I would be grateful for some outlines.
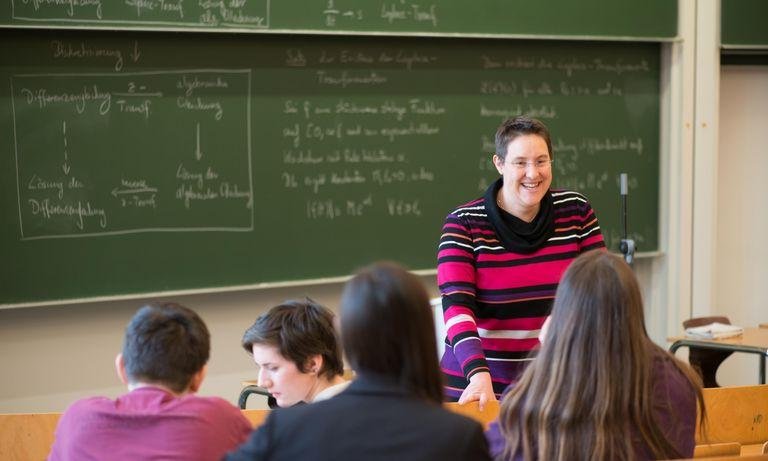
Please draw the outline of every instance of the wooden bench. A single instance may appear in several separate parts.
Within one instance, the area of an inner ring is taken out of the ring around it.
[[[739,386],[703,389],[703,393],[708,420],[705,433],[697,430],[696,437],[696,444],[710,444],[739,442],[742,446],[747,445],[764,444],[768,439],[768,385],[756,385],[752,386]]]
[[[53,445],[56,426],[62,413],[32,413],[28,414],[0,414],[0,461],[41,461],[46,459]],[[242,410],[243,414],[255,428],[262,424],[268,416],[270,410]]]
[[[0,414],[0,459],[6,461],[40,461],[46,459],[53,443],[55,428],[62,413],[41,413],[39,414]]]
[[[456,413],[466,416],[477,421],[487,430],[491,422],[496,420],[498,417],[500,409],[499,402],[497,401],[488,402],[482,412],[479,409],[478,403],[477,401],[461,405],[455,402],[444,403],[444,407],[450,411]]]

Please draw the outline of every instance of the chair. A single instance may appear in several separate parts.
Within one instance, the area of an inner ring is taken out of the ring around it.
[[[724,351],[707,349],[703,349],[695,347],[689,347],[689,362],[692,367],[701,377],[705,388],[720,387],[716,380],[716,373],[719,366],[724,360],[732,354],[732,351]],[[684,329],[706,325],[716,322],[727,324],[731,324],[730,320],[726,317],[722,316],[704,317],[692,318],[683,322]]]
[[[265,389],[257,385],[255,381],[242,381],[242,388],[238,400],[238,405],[241,410],[245,411],[248,397],[252,394],[262,395],[267,397],[267,404],[270,409],[273,409],[277,407],[276,399]]]
[[[436,338],[438,354],[438,361],[442,358],[445,346],[445,341],[447,330],[444,320],[442,304],[442,297],[437,297],[430,300],[430,304],[432,309],[435,326]]]

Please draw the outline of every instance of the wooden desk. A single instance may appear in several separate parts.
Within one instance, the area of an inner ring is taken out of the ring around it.
[[[669,351],[673,354],[681,347],[689,347],[693,346],[701,348],[758,354],[759,356],[759,380],[760,384],[766,384],[766,357],[768,357],[768,328],[745,328],[743,334],[739,336],[721,339],[697,339],[682,337],[674,337],[666,339],[673,344],[669,347]]]

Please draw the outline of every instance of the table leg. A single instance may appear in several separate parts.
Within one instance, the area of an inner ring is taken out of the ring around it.
[[[759,379],[760,384],[765,384],[766,382],[766,355],[760,355],[759,358],[760,361],[759,366]]]

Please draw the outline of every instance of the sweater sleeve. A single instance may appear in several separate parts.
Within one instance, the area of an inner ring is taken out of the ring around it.
[[[586,199],[582,195],[583,201],[580,211],[581,221],[581,231],[579,235],[580,241],[579,240],[580,254],[594,249],[605,248],[605,243],[597,217],[594,210]]]
[[[473,242],[468,224],[460,217],[450,213],[444,224],[438,250],[438,282],[443,304],[443,311],[448,340],[467,380],[476,373],[489,370],[478,333],[476,321],[476,306],[475,263]]]

